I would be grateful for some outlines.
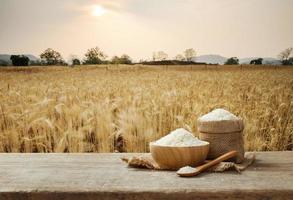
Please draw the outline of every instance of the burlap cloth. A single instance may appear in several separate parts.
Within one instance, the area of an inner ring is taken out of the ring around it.
[[[130,157],[122,157],[121,160],[127,163],[129,167],[137,168],[141,168],[157,170],[170,170],[165,168],[161,168],[153,159],[151,155],[152,154],[143,154],[139,155]],[[222,162],[217,165],[214,166],[207,171],[216,172],[223,172],[229,170],[234,170],[238,172],[240,172],[244,170],[254,162],[255,158],[255,154],[253,153],[245,153],[245,157],[243,162],[239,164],[237,164],[233,162]]]

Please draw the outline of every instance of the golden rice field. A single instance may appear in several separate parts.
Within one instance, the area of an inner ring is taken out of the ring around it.
[[[175,128],[184,127],[197,135],[197,118],[215,108],[225,108],[238,115],[244,119],[246,127],[244,133],[246,150],[293,150],[293,68],[274,68],[230,67],[179,67],[110,66],[106,67],[81,67],[77,68],[61,67],[26,68],[0,68],[0,152],[112,152],[116,151],[135,152],[143,152],[148,151],[148,143],[168,133]]]

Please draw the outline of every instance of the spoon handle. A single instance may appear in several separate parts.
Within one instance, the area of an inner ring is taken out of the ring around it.
[[[227,160],[236,156],[237,155],[237,151],[231,151],[227,153],[226,153],[211,161],[203,165],[196,167],[197,171],[198,171],[202,172],[211,167],[223,161]]]

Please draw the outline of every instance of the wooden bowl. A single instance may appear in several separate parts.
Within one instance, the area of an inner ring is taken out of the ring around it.
[[[177,170],[178,169],[185,166],[190,166],[194,167],[203,164],[203,163],[206,159],[209,149],[209,143],[207,142],[203,142],[205,143],[199,146],[178,147],[168,146],[160,146],[153,143],[150,143],[150,151],[153,158],[159,166],[165,169]]]

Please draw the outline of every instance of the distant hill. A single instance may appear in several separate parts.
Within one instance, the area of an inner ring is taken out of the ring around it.
[[[150,65],[203,65],[207,63],[202,63],[190,61],[186,61],[172,60],[165,60],[161,61],[147,61],[139,63],[139,64]]]
[[[264,57],[263,60],[263,64],[267,64],[278,65],[282,64],[281,61],[271,57]],[[240,64],[249,64],[251,60],[253,60],[258,58],[260,57],[249,57],[247,58],[242,58],[239,60]]]
[[[223,56],[214,54],[209,54],[211,55],[202,55],[195,58],[194,61],[199,62],[211,64],[224,64],[228,58]],[[282,64],[281,61],[271,57],[267,57],[263,58],[263,64],[267,64],[278,65]],[[260,57],[249,57],[245,58],[240,58],[239,61],[240,64],[249,64],[251,60],[259,58]]]
[[[228,58],[218,55],[211,54],[209,55],[202,55],[195,58],[195,61],[198,62],[206,63],[211,64],[224,64],[224,63],[227,59]]]
[[[10,56],[12,55],[6,54],[0,54],[0,60],[7,61],[5,62],[10,61]]]
[[[41,59],[31,54],[25,54],[25,56],[26,56],[32,61],[37,61]]]
[[[0,54],[0,65],[10,65],[12,64],[10,58],[11,55],[9,54]],[[26,56],[31,60],[29,61],[37,61],[40,59],[35,56],[31,54],[23,54]]]
[[[0,65],[4,65],[3,66],[7,65],[11,65],[10,55],[6,54],[0,54]]]

